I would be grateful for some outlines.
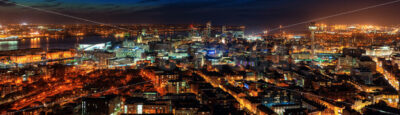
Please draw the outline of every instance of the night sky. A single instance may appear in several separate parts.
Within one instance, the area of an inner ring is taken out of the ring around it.
[[[7,1],[28,6],[54,11],[70,15],[101,22],[115,24],[119,23],[140,24],[146,23],[165,24],[173,24],[204,23],[208,21],[212,21],[214,25],[244,25],[248,27],[250,32],[270,28],[274,28],[280,25],[287,25],[316,18],[356,9],[387,2],[392,0],[0,0],[1,1]],[[397,3],[337,17],[321,21],[330,24],[350,24],[354,23],[361,24],[374,24],[397,25],[400,21],[400,2]],[[25,8],[16,5],[11,3],[0,2],[0,24],[25,22],[32,23],[49,23],[54,24],[63,23],[67,24],[76,23],[89,23],[78,20]]]

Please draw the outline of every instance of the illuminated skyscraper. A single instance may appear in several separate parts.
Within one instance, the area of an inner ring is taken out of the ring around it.
[[[222,26],[221,32],[222,31],[221,33],[223,34],[226,34],[226,26]]]
[[[195,36],[197,35],[195,35],[196,33],[196,27],[195,29],[194,25],[191,24],[189,27],[191,31],[190,32],[190,37]]]
[[[206,23],[206,30],[207,28],[206,32],[206,36],[209,37],[211,36],[211,21],[210,21]]]
[[[311,56],[313,60],[315,56],[316,56],[315,53],[315,30],[318,28],[316,27],[314,22],[313,21],[309,27],[310,32],[311,30],[311,36],[310,34],[311,40]]]

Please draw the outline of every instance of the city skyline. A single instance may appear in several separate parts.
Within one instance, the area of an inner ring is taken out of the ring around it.
[[[24,0],[6,0],[0,2],[0,16],[9,18],[4,19],[0,19],[0,23],[12,23],[16,24],[25,22],[29,23],[54,24],[87,24],[87,22],[53,14],[34,10],[35,9],[24,8],[14,4],[19,4],[35,8],[58,12],[64,14],[104,23],[111,24],[189,24],[193,23],[196,24],[203,23],[210,21],[217,25],[245,25],[249,32],[260,32],[264,30],[279,27],[279,25],[288,25],[348,11],[355,10],[366,7],[392,1],[390,0],[378,0],[332,1],[325,0],[319,1],[315,1],[311,0],[299,1],[286,0],[282,1],[266,1],[250,0],[246,1],[236,0],[216,0],[183,1],[177,0],[170,1],[162,0],[136,0],[131,1],[127,0],[117,1],[93,1],[41,0],[28,1]],[[317,21],[336,24],[365,24],[388,25],[397,25],[400,16],[396,15],[400,10],[397,4],[389,4],[383,6],[352,13]],[[298,26],[291,28],[293,30],[305,30]]]
[[[400,113],[400,14],[400,0],[229,0],[0,0],[0,115],[133,115],[142,114],[157,115],[161,114],[174,115],[394,115]]]

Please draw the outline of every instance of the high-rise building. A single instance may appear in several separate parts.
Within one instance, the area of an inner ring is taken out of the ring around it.
[[[314,59],[315,55],[316,57],[315,52],[315,30],[318,28],[315,26],[315,22],[312,22],[309,27],[309,29],[311,32],[310,39],[311,37],[311,58]]]
[[[221,32],[222,31],[221,33],[224,34],[226,34],[227,30],[226,32],[226,26],[222,26]]]
[[[211,26],[211,21],[210,21],[206,23],[206,30],[207,28],[206,32],[206,36],[209,37],[211,36],[211,28],[212,24]]]

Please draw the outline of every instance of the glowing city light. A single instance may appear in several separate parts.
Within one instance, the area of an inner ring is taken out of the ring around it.
[[[25,22],[24,23],[23,21],[20,25],[25,26],[29,24]]]

